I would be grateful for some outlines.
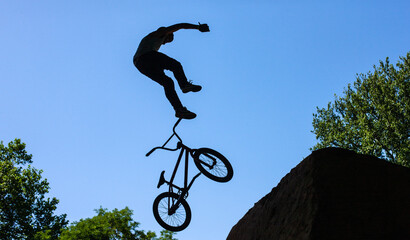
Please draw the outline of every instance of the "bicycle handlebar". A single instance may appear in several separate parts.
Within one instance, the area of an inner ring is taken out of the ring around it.
[[[179,124],[182,119],[183,118],[179,118],[173,127],[173,133],[169,139],[160,147],[156,147],[150,150],[146,155],[146,157],[147,157],[152,154],[155,150],[160,149],[171,151],[175,151],[179,149],[181,147],[182,141],[182,140],[178,135],[175,130],[176,126]],[[165,145],[170,141],[173,136],[176,136],[180,142],[178,143],[176,148],[175,149],[165,148]]]
[[[155,150],[160,149],[166,150],[169,151],[175,151],[181,148],[181,144],[179,143],[178,143],[176,148],[174,149],[162,147],[156,147],[150,150],[146,155],[146,157],[147,157],[152,154]]]
[[[152,149],[146,154],[146,158],[147,157],[153,153],[153,152],[159,148],[160,147],[156,147]]]

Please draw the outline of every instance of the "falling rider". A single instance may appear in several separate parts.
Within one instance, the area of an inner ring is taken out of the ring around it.
[[[133,59],[133,62],[135,66],[140,72],[164,87],[165,94],[175,111],[176,118],[192,119],[196,117],[196,114],[190,111],[185,107],[182,104],[176,92],[173,80],[164,73],[164,70],[169,70],[173,72],[174,76],[177,81],[179,86],[183,93],[194,92],[201,91],[202,87],[198,85],[194,85],[192,81],[188,81],[181,64],[176,60],[158,51],[161,45],[172,42],[174,38],[174,34],[173,33],[181,29],[195,29],[201,32],[209,32],[209,28],[207,24],[198,24],[181,23],[166,27],[161,27],[144,37],[141,41]]]

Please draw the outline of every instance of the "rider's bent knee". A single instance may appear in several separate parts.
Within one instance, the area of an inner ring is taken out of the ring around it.
[[[177,70],[182,69],[182,64],[176,60],[174,60],[171,65],[171,69],[169,70]]]
[[[175,87],[174,83],[172,79],[168,77],[164,77],[162,83],[163,87],[166,88],[170,88],[174,89]]]

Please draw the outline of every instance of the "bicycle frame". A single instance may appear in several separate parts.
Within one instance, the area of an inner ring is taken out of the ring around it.
[[[189,154],[192,157],[193,150],[188,147],[180,142],[178,144],[181,149],[179,156],[173,171],[171,178],[169,182],[165,181],[165,178],[162,183],[161,185],[161,178],[158,187],[160,187],[163,183],[167,183],[169,186],[169,191],[173,193],[172,188],[176,188],[177,189],[181,192],[180,196],[185,196],[188,192],[196,178],[200,176],[202,174],[200,173],[196,174],[188,184],[188,166]],[[173,183],[175,177],[182,158],[184,154],[185,152],[185,158],[184,179],[184,187],[182,188],[179,187],[174,184]],[[163,176],[162,172],[161,175]]]
[[[166,181],[164,177],[165,170],[161,172],[160,179],[157,188],[158,188],[166,182],[169,186],[169,192],[173,192],[173,188],[176,188],[180,197],[176,203],[172,207],[168,206],[170,214],[173,214],[178,207],[181,199],[185,199],[188,195],[188,192],[196,178],[200,176],[201,172],[195,175],[192,179],[188,185],[188,166],[189,154],[193,159],[193,154],[195,150],[192,149],[182,143],[182,140],[176,132],[175,129],[182,119],[181,117],[175,124],[173,128],[173,133],[171,136],[162,146],[151,149],[146,155],[147,157],[155,151],[155,150],[160,149],[171,151],[176,151],[180,149],[180,153],[173,171],[170,181]],[[180,164],[185,152],[185,157],[184,180],[184,185],[182,188],[174,184],[173,183],[175,177]],[[177,144],[177,148],[173,149],[165,147],[167,144],[175,135],[179,141]]]

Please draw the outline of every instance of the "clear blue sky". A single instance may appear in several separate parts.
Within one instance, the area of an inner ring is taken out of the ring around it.
[[[44,170],[43,176],[51,183],[50,195],[61,200],[56,213],[67,213],[70,221],[95,216],[93,210],[101,206],[109,209],[129,207],[134,211],[134,218],[144,230],[161,231],[152,214],[152,201],[167,188],[156,189],[160,171],[166,170],[166,178],[170,176],[176,153],[157,152],[147,159],[144,154],[153,147],[161,144],[170,136],[175,119],[173,111],[160,86],[138,72],[132,64],[132,57],[142,37],[159,27],[182,22],[209,24],[211,32],[203,33],[193,30],[182,30],[176,33],[174,42],[162,47],[160,51],[182,62],[188,77],[204,87],[200,93],[183,94],[178,90],[183,104],[199,115],[196,119],[182,122],[178,130],[185,143],[192,147],[211,147],[223,153],[232,163],[235,173],[232,181],[224,184],[216,183],[202,176],[194,184],[188,199],[193,214],[190,226],[176,236],[181,240],[225,239],[233,225],[261,198],[269,192],[294,167],[310,153],[309,148],[315,144],[315,137],[312,133],[312,116],[317,106],[323,107],[355,79],[356,73],[367,73],[380,60],[390,57],[393,63],[410,51],[410,0],[327,1],[244,1],[240,0],[210,1],[185,0],[163,1],[155,0],[91,1],[30,1],[0,1],[0,139],[6,143],[20,137],[27,145],[28,151],[33,154],[34,167]],[[192,166],[192,174],[197,172]]]

